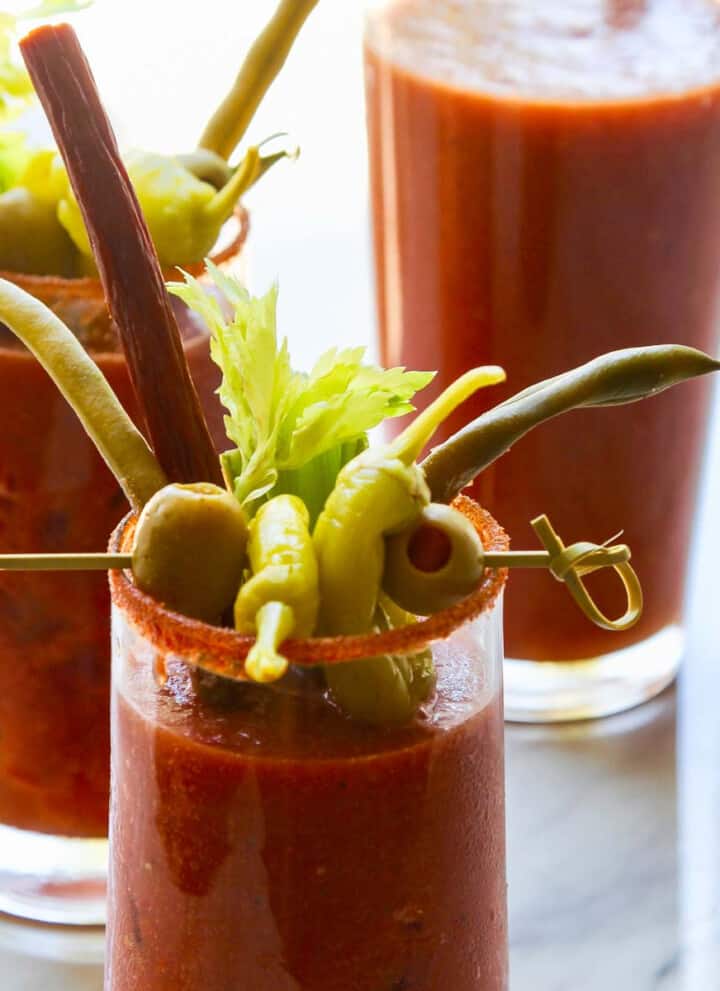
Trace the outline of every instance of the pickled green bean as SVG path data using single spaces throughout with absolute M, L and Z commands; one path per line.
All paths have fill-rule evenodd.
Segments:
M 540 423 L 573 409 L 618 405 L 634 402 L 657 394 L 674 385 L 720 369 L 720 362 L 698 350 L 678 345 L 662 345 L 652 347 L 629 349 L 609 353 L 555 378 L 534 385 L 480 416 L 431 452 L 421 465 L 434 501 L 449 502 L 481 472 L 510 449 L 515 442 Z
M 228 159 L 242 139 L 265 94 L 282 68 L 298 34 L 309 15 L 317 4 L 319 0 L 281 0 L 275 14 L 256 40 L 242 65 L 232 88 L 210 119 L 199 141 L 199 146 Z
M 73 408 L 84 428 L 113 473 L 133 508 L 140 510 L 154 493 L 166 484 L 166 477 L 145 439 L 132 422 L 101 372 L 72 333 L 51 310 L 32 296 L 8 281 L 0 279 L 0 319 L 35 356 Z

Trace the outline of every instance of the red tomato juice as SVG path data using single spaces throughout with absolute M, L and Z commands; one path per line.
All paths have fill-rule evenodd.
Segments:
M 316 692 L 291 696 L 271 689 L 240 687 L 239 700 L 224 710 L 202 700 L 182 662 L 169 662 L 165 687 L 157 686 L 144 642 L 135 651 L 118 629 L 117 685 L 113 697 L 113 780 L 109 935 L 106 986 L 107 991 L 368 991 L 481 991 L 507 991 L 507 971 L 502 700 L 498 684 L 477 692 L 477 648 L 469 641 L 437 646 L 438 690 L 429 712 L 398 730 L 353 724 Z

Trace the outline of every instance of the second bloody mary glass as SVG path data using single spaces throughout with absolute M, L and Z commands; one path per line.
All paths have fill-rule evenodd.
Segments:
M 49 922 L 90 924 L 104 922 L 109 782 L 110 606 L 105 575 L 41 573 L 0 574 L 0 911 Z M 0 402 L 7 413 L 0 443 L 0 547 L 4 553 L 29 548 L 36 551 L 99 550 L 127 506 L 124 496 L 71 409 L 38 363 L 7 330 L 0 329 Z M 127 410 L 137 419 L 137 405 L 98 279 L 69 279 L 11 274 L 12 280 L 48 305 L 69 325 L 91 354 Z M 207 328 L 179 301 L 175 301 L 188 364 L 217 444 L 225 442 L 221 408 L 214 395 L 220 376 L 210 358 Z M 225 231 L 214 260 L 240 278 L 242 274 L 247 218 L 243 212 Z
M 471 599 L 429 621 L 386 634 L 286 644 L 288 654 L 309 662 L 417 650 L 431 641 L 439 680 L 434 696 L 411 723 L 393 728 L 356 723 L 336 708 L 311 667 L 295 666 L 281 682 L 268 687 L 239 683 L 198 670 L 198 662 L 215 669 L 239 667 L 248 641 L 239 634 L 179 617 L 139 592 L 125 572 L 112 572 L 113 650 L 111 857 L 106 991 L 292 991 L 370 991 L 446 987 L 459 991 L 507 991 L 507 956 L 502 694 L 502 575 L 491 571 Z M 507 539 L 488 515 L 465 503 L 487 549 L 506 549 Z M 115 547 L 129 546 L 132 525 L 116 534 Z
M 507 395 L 608 350 L 669 341 L 716 350 L 720 275 L 720 18 L 713 0 L 654 0 L 539 3 L 535 0 L 382 0 L 369 5 L 365 50 L 369 143 L 383 364 L 438 369 L 437 390 L 474 364 L 498 363 L 508 372 Z M 683 652 L 683 606 L 685 575 L 708 407 L 708 385 L 699 383 L 632 410 L 585 411 L 560 419 L 522 441 L 478 479 L 473 494 L 503 519 L 518 547 L 530 538 L 527 521 L 537 508 L 561 518 L 571 540 L 584 533 L 600 541 L 623 527 L 647 595 L 644 618 L 633 630 L 614 637 L 588 625 L 559 588 L 526 572 L 513 581 L 506 612 L 506 712 L 509 718 L 534 721 L 583 718 L 613 713 L 649 698 L 673 680 Z M 447 434 L 500 396 L 482 394 L 444 427 Z M 597 597 L 612 610 L 612 590 L 598 578 Z

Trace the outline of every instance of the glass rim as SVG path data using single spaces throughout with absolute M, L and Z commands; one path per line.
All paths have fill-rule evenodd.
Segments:
M 691 99 L 702 101 L 712 98 L 718 89 L 718 77 L 711 74 L 706 80 L 699 79 L 674 90 L 667 85 L 658 87 L 650 91 L 633 91 L 594 96 L 572 92 L 550 91 L 540 95 L 526 84 L 518 83 L 507 89 L 488 77 L 484 86 L 471 90 L 480 100 L 496 103 L 507 109 L 529 109 L 542 113 L 563 113 L 569 117 L 586 113 L 587 109 L 611 119 L 618 113 L 648 107 L 672 113 L 680 100 Z M 384 7 L 389 5 L 383 0 L 363 0 L 363 42 L 366 47 L 382 59 L 384 54 L 372 34 L 378 31 L 375 21 L 382 20 Z M 421 82 L 434 84 L 455 95 L 465 96 L 468 90 L 455 80 L 437 73 L 427 72 L 396 62 L 402 75 Z
M 100 279 L 96 276 L 69 277 L 52 275 L 43 275 L 0 270 L 0 277 L 33 294 L 41 290 L 62 293 L 66 298 L 83 299 L 92 299 L 99 296 L 104 299 L 104 293 Z M 250 218 L 248 210 L 243 206 L 238 206 L 234 212 L 232 219 L 236 220 L 237 228 L 230 240 L 224 247 L 209 256 L 210 261 L 219 266 L 239 255 L 245 246 L 250 228 Z M 205 261 L 198 261 L 185 266 L 177 265 L 163 269 L 163 277 L 165 281 L 176 280 L 181 270 L 195 277 L 201 276 L 206 270 Z
M 159 651 L 175 654 L 192 665 L 220 676 L 248 682 L 243 662 L 256 639 L 227 628 L 213 626 L 170 610 L 136 587 L 127 570 L 110 570 L 109 575 L 112 604 L 124 613 L 135 629 Z M 495 606 L 507 581 L 508 569 L 486 569 L 482 581 L 476 590 L 454 606 L 401 628 L 379 633 L 286 640 L 282 652 L 291 664 L 302 666 L 329 665 L 385 655 L 407 655 L 421 651 L 434 642 L 444 640 L 463 626 Z M 468 496 L 459 495 L 453 504 L 474 526 L 487 552 L 503 552 L 509 549 L 509 537 L 493 517 Z M 109 549 L 112 553 L 125 552 L 133 537 L 137 516 L 129 512 L 111 534 Z

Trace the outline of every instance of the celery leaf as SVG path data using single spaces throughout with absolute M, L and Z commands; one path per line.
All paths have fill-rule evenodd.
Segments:
M 215 287 L 209 287 L 187 274 L 184 283 L 171 283 L 168 287 L 202 318 L 211 331 L 211 355 L 223 373 L 219 396 L 228 413 L 225 419 L 227 436 L 237 447 L 221 457 L 228 485 L 242 504 L 252 506 L 275 491 L 292 491 L 302 495 L 315 517 L 332 487 L 342 464 L 364 446 L 367 432 L 386 419 L 413 411 L 412 397 L 432 380 L 434 373 L 408 372 L 402 368 L 384 369 L 364 363 L 365 348 L 332 349 L 321 356 L 308 375 L 292 370 L 286 339 L 279 343 L 276 326 L 277 286 L 260 298 L 252 297 L 243 286 L 208 261 L 208 273 Z

